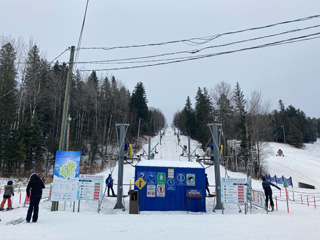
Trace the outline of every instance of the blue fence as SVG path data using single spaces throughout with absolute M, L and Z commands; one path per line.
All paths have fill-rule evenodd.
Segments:
M 277 184 L 283 184 L 285 181 L 288 185 L 289 187 L 290 185 L 293 186 L 293 184 L 292 177 L 286 178 L 283 176 L 278 178 L 275 174 L 272 178 L 270 175 L 267 175 L 266 179 L 272 182 L 275 182 Z

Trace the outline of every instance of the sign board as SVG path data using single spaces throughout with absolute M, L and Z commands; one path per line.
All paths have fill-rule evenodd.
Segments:
M 167 190 L 176 190 L 176 182 L 174 178 L 168 178 L 167 181 Z
M 180 186 L 185 186 L 186 184 L 186 174 L 184 173 L 180 173 L 176 175 L 177 185 Z
M 222 203 L 235 204 L 245 204 L 247 201 L 247 182 L 246 178 L 221 178 L 221 201 Z
M 78 198 L 78 200 L 88 200 L 97 201 L 101 200 L 103 192 L 104 176 L 90 175 L 80 175 L 79 178 Z
M 162 172 L 158 172 L 157 175 L 157 184 L 164 185 L 166 182 L 166 173 Z
M 147 173 L 142 171 L 139 171 L 138 174 L 138 178 L 141 178 L 146 181 L 147 179 Z
M 168 169 L 168 178 L 174 178 L 174 169 Z
M 72 201 L 72 202 L 77 200 L 78 187 L 79 179 L 79 172 L 81 151 L 56 151 L 56 157 L 54 171 L 53 183 L 51 199 L 53 201 Z
M 196 182 L 194 181 L 196 181 L 195 174 L 186 173 L 188 174 L 186 174 L 187 186 L 195 186 Z
M 135 184 L 140 190 L 146 185 L 146 181 L 142 178 L 140 177 L 135 183 Z
M 157 185 L 157 197 L 165 197 L 165 185 Z
M 202 197 L 201 191 L 199 190 L 193 189 L 189 189 L 191 190 L 187 190 L 187 197 Z
M 157 185 L 147 185 L 147 197 L 155 197 L 155 193 L 156 191 L 155 192 L 156 186 Z
M 157 174 L 154 172 L 147 172 L 147 184 L 156 184 L 157 178 Z

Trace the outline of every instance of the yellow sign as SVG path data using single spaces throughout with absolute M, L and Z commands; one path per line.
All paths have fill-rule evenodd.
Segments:
M 146 184 L 145 180 L 144 179 L 140 177 L 135 183 L 136 186 L 141 190 Z

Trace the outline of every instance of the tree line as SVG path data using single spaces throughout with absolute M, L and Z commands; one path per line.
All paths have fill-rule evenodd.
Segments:
M 17 41 L 10 39 L 2 38 L 0 54 L 0 175 L 5 176 L 27 176 L 33 172 L 43 173 L 49 175 L 53 173 L 55 154 L 59 147 L 59 143 L 67 74 L 69 64 L 56 62 L 52 66 L 46 58 L 40 57 L 40 51 L 36 44 L 27 48 L 21 40 Z M 117 141 L 119 136 L 115 124 L 120 123 L 129 123 L 130 127 L 127 133 L 127 143 L 136 143 L 138 135 L 156 135 L 166 124 L 166 120 L 161 110 L 147 106 L 147 97 L 145 89 L 140 81 L 131 92 L 119 81 L 113 76 L 99 78 L 94 70 L 89 76 L 82 75 L 77 70 L 73 73 L 69 100 L 68 133 L 65 149 L 72 151 L 81 151 L 85 160 L 81 167 L 85 169 L 103 166 L 116 154 L 119 145 Z
M 267 153 L 266 142 L 271 141 L 287 143 L 299 148 L 303 147 L 303 143 L 311 143 L 316 141 L 320 134 L 320 119 L 311 118 L 306 116 L 304 112 L 291 105 L 285 107 L 283 101 L 279 99 L 279 110 L 270 111 L 270 102 L 264 101 L 261 91 L 254 91 L 249 98 L 246 99 L 241 88 L 239 83 L 232 89 L 231 85 L 225 82 L 221 82 L 209 90 L 206 88 L 198 88 L 195 99 L 194 109 L 188 95 L 183 109 L 176 112 L 174 116 L 173 125 L 180 129 L 184 133 L 201 143 L 204 150 L 212 143 L 211 133 L 207 123 L 221 123 L 221 129 L 219 132 L 220 141 L 223 146 L 223 158 L 222 163 L 230 170 L 246 172 L 252 165 L 253 175 L 258 177 L 265 173 L 265 169 L 263 169 L 263 160 Z

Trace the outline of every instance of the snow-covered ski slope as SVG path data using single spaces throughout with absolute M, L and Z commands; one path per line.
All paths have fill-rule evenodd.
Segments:
M 265 161 L 269 172 L 272 176 L 277 175 L 278 177 L 283 175 L 287 178 L 292 176 L 294 186 L 298 188 L 298 182 L 308 183 L 309 184 L 314 185 L 318 188 L 320 188 L 320 140 L 313 144 L 305 144 L 305 147 L 302 149 L 298 149 L 291 146 L 287 144 L 269 143 L 269 155 Z M 283 149 L 284 157 L 275 156 L 278 149 Z
M 268 239 L 297 240 L 303 239 L 314 240 L 320 239 L 320 213 L 319 176 L 320 172 L 319 163 L 320 142 L 313 144 L 307 144 L 305 148 L 300 150 L 284 144 L 269 143 L 269 155 L 264 162 L 268 167 L 270 174 L 288 177 L 292 176 L 294 183 L 294 188 L 288 188 L 291 195 L 293 189 L 297 200 L 302 192 L 306 202 L 306 194 L 310 194 L 309 202 L 311 206 L 302 205 L 298 202 L 289 201 L 290 213 L 287 212 L 287 205 L 279 196 L 279 191 L 274 188 L 274 195 L 278 197 L 278 211 L 271 213 L 267 215 L 262 209 L 253 209 L 251 214 L 244 215 L 244 206 L 240 207 L 243 211 L 239 214 L 237 205 L 225 205 L 225 215 L 219 210 L 213 212 L 213 198 L 206 198 L 207 213 L 165 212 L 141 212 L 137 215 L 129 214 L 128 208 L 129 198 L 124 198 L 125 211 L 113 209 L 116 203 L 117 198 L 105 198 L 101 206 L 101 212 L 97 214 L 98 202 L 81 201 L 80 212 L 73 213 L 70 203 L 59 202 L 59 212 L 51 212 L 51 201 L 41 201 L 38 223 L 23 223 L 16 225 L 4 225 L 8 221 L 26 216 L 27 208 L 21 207 L 11 211 L 0 212 L 0 238 L 14 240 L 19 239 L 64 239 L 62 240 L 107 239 L 118 240 L 122 239 L 139 240 L 149 239 L 156 240 L 171 239 L 192 240 L 200 238 L 204 239 L 241 240 L 264 240 Z M 177 137 L 169 127 L 162 139 L 162 144 L 157 145 L 155 160 L 187 161 L 186 157 L 180 156 L 182 149 L 177 144 Z M 124 183 L 134 182 L 134 167 L 129 164 L 124 165 Z M 113 169 L 107 169 L 99 174 L 107 177 L 110 171 L 117 184 L 118 166 Z M 318 189 L 310 190 L 296 188 L 299 181 L 315 185 Z M 206 169 L 209 179 L 210 185 L 214 185 L 214 168 L 210 167 Z M 253 189 L 262 190 L 261 180 L 253 180 Z M 242 173 L 228 171 L 227 175 L 231 177 L 245 177 Z M 160 140 L 159 135 L 151 139 L 152 149 Z M 181 145 L 188 145 L 188 140 L 186 136 L 180 136 Z M 285 157 L 275 157 L 276 152 L 280 147 L 284 153 Z M 17 193 L 13 199 L 14 207 L 19 205 L 19 197 Z M 191 153 L 200 144 L 191 140 Z M 319 208 L 315 209 L 313 203 L 313 196 L 317 196 Z M 222 178 L 226 175 L 225 169 L 220 167 Z M 129 186 L 125 185 L 123 194 L 126 194 Z M 148 145 L 144 145 L 144 150 L 148 152 Z M 3 179 L 0 185 L 4 185 L 7 179 Z M 197 148 L 196 153 L 201 155 L 201 150 Z M 22 199 L 26 196 L 23 190 Z M 282 189 L 282 199 L 285 197 Z M 117 186 L 113 187 L 117 193 Z M 213 192 L 214 187 L 210 187 Z

